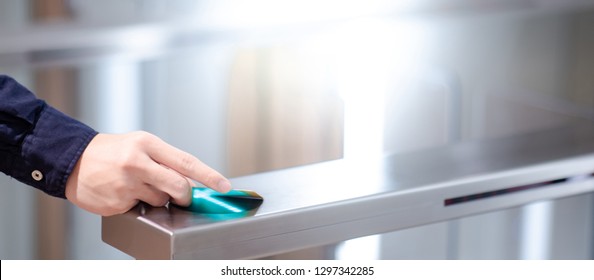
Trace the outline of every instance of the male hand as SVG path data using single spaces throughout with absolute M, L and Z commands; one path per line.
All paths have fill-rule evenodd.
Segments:
M 163 206 L 170 202 L 186 207 L 191 201 L 191 188 L 193 184 L 190 179 L 195 180 L 219 192 L 228 192 L 231 188 L 229 181 L 216 171 L 209 167 L 193 156 L 166 143 L 157 137 L 147 132 L 134 132 L 120 135 L 98 134 L 89 144 L 76 165 L 66 184 L 66 197 L 75 205 L 90 212 L 105 216 L 123 213 L 135 206 L 139 201 L 143 201 L 153 206 Z

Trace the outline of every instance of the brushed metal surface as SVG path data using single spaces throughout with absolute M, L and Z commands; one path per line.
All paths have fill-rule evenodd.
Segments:
M 402 229 L 526 204 L 534 201 L 559 198 L 594 191 L 594 126 L 590 124 L 578 124 L 511 137 L 464 143 L 412 153 L 389 155 L 376 161 L 362 162 L 340 160 L 231 179 L 235 188 L 255 190 L 266 199 L 255 215 L 232 220 L 218 221 L 174 207 L 158 208 L 141 205 L 122 215 L 102 218 L 103 241 L 136 258 L 209 259 L 239 259 L 256 258 L 350 239 L 363 236 Z M 518 186 L 581 175 L 580 180 L 571 180 L 550 186 L 507 194 L 448 206 L 443 205 L 446 199 Z

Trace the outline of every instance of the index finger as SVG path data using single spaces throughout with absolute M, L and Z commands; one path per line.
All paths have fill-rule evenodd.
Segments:
M 181 174 L 219 192 L 227 192 L 231 190 L 231 185 L 228 179 L 223 176 L 218 172 L 202 162 L 197 158 L 190 154 L 174 147 L 159 139 L 150 145 L 149 146 L 146 153 L 155 161 L 176 171 Z

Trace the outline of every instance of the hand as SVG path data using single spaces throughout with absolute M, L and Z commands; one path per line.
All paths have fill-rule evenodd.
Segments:
M 164 206 L 168 201 L 186 207 L 191 201 L 191 188 L 193 179 L 219 192 L 228 192 L 231 188 L 229 181 L 216 171 L 209 167 L 193 156 L 166 143 L 157 137 L 147 132 L 134 132 L 120 135 L 99 134 L 89 143 L 72 172 L 66 184 L 66 196 L 72 203 L 85 210 L 104 216 L 114 215 L 126 212 L 139 202 L 143 201 L 154 206 Z

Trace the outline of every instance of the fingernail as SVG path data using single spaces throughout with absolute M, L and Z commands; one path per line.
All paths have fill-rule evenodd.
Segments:
M 217 191 L 224 193 L 225 193 L 231 190 L 232 188 L 230 182 L 226 180 L 221 180 L 217 185 Z

